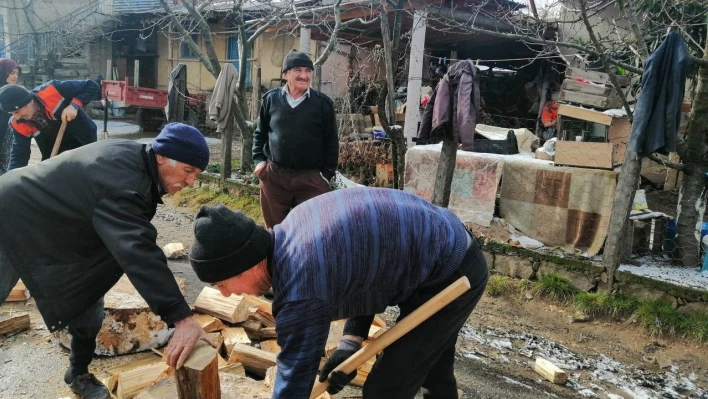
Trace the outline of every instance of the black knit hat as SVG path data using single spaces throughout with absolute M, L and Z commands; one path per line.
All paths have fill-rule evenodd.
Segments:
M 0 88 L 0 109 L 8 113 L 16 111 L 30 103 L 30 101 L 34 98 L 34 94 L 26 89 L 22 86 L 14 84 L 10 84 Z
M 282 72 L 284 73 L 291 69 L 298 67 L 304 67 L 314 69 L 314 66 L 312 61 L 308 54 L 292 49 L 286 56 L 283 63 L 283 68 Z
M 190 254 L 190 262 L 199 279 L 204 282 L 213 283 L 222 281 L 240 274 L 256 265 L 267 256 L 271 243 L 270 232 L 239 211 L 234 212 L 220 203 L 215 206 L 202 206 L 196 216 L 194 223 L 194 239 Z
M 181 123 L 174 122 L 165 125 L 158 136 L 153 139 L 152 146 L 154 152 L 163 156 L 203 170 L 207 167 L 209 159 L 209 149 L 206 141 L 202 133 L 194 127 Z

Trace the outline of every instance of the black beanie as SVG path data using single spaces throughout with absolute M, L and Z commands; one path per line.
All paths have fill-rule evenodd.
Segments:
M 304 67 L 314 69 L 314 66 L 312 61 L 308 54 L 292 49 L 286 56 L 283 63 L 283 68 L 282 72 L 284 73 L 291 69 L 298 67 Z
M 194 223 L 194 239 L 190 254 L 190 262 L 195 272 L 200 280 L 209 283 L 216 283 L 235 276 L 251 268 L 267 257 L 271 242 L 271 235 L 264 227 L 257 225 L 252 219 L 240 212 L 235 212 L 220 204 L 213 206 L 202 206 L 196 216 Z
M 34 94 L 23 87 L 24 86 L 13 84 L 0 87 L 0 109 L 8 113 L 16 111 L 30 103 L 30 101 L 34 98 Z
M 206 141 L 202 133 L 197 129 L 189 125 L 181 123 L 174 122 L 165 125 L 158 136 L 153 140 L 152 145 L 153 152 L 168 158 L 197 168 L 203 171 L 206 169 L 209 159 L 209 149 Z

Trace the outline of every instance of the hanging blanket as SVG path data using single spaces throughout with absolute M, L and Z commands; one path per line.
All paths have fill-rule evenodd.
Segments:
M 607 234 L 616 184 L 616 174 L 612 171 L 552 166 L 515 160 L 507 157 L 504 164 L 500 203 L 500 215 L 517 229 L 529 236 L 542 242 L 547 246 L 558 246 L 571 251 L 575 248 L 586 251 L 588 256 L 595 256 L 602 246 Z
M 495 202 L 503 164 L 503 155 L 476 153 L 461 151 L 457 151 L 456 164 L 452 182 L 449 208 L 465 223 L 474 223 L 485 227 L 489 226 L 494 214 Z M 441 145 L 428 145 L 426 146 L 416 146 L 407 151 L 406 156 L 405 181 L 404 186 L 405 191 L 411 192 L 429 201 L 432 200 L 438 161 L 440 155 Z

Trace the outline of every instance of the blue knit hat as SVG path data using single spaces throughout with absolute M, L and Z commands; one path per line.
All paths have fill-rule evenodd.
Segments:
M 153 140 L 152 145 L 153 150 L 158 154 L 176 161 L 184 163 L 202 170 L 206 169 L 209 159 L 209 149 L 203 134 L 197 129 L 186 124 L 173 122 L 165 125 L 159 135 Z

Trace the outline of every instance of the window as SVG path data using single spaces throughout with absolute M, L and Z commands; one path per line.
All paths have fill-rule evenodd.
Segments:
M 229 61 L 233 64 L 237 71 L 239 70 L 239 58 L 238 35 L 232 35 L 228 37 L 227 44 L 227 52 L 226 56 Z M 248 60 L 252 58 L 252 46 L 249 46 L 247 55 L 246 72 L 245 70 L 246 78 L 246 87 L 251 87 L 251 67 L 252 61 Z
M 198 59 L 198 54 L 193 51 L 183 39 L 180 43 L 180 47 L 179 58 L 182 59 Z M 194 34 L 190 34 L 190 36 L 194 42 L 198 45 L 200 44 L 200 36 L 199 32 Z

